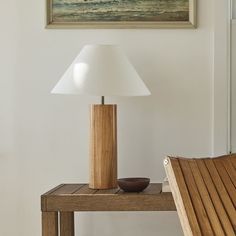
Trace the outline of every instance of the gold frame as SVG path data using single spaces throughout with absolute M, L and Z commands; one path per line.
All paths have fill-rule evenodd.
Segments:
M 46 28 L 51 29 L 100 29 L 129 29 L 134 28 L 132 29 L 151 28 L 160 28 L 164 29 L 173 28 L 187 28 L 191 29 L 197 27 L 197 15 L 196 17 L 197 0 L 189 0 L 189 21 L 187 22 L 176 21 L 172 22 L 165 22 L 167 21 L 159 22 L 144 22 L 140 21 L 130 22 L 95 22 L 69 22 L 61 23 L 53 22 L 52 17 L 52 6 L 53 0 L 46 0 Z

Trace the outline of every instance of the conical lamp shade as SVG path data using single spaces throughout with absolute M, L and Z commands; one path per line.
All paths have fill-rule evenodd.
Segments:
M 99 96 L 141 96 L 150 95 L 150 92 L 129 61 L 123 52 L 118 46 L 112 45 L 86 45 L 73 62 L 56 85 L 52 91 L 52 93 L 63 94 L 85 94 Z

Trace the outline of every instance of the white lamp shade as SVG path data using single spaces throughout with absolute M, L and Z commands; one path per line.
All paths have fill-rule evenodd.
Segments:
M 150 95 L 150 92 L 136 71 L 120 48 L 114 45 L 86 45 L 79 54 L 56 85 L 52 91 L 52 93 L 61 94 L 85 94 L 99 96 L 141 96 Z

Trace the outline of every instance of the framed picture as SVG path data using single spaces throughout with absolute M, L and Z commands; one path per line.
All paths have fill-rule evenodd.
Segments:
M 196 0 L 47 0 L 47 28 L 196 28 Z

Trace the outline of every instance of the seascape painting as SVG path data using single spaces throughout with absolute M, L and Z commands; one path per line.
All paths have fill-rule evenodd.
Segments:
M 111 23 L 115 24 L 118 23 L 135 24 L 135 22 L 152 23 L 158 22 L 175 23 L 184 23 L 189 22 L 191 11 L 190 3 L 195 0 L 48 0 L 48 19 L 48 23 L 65 24 L 85 24 L 89 23 L 94 24 L 105 23 Z

